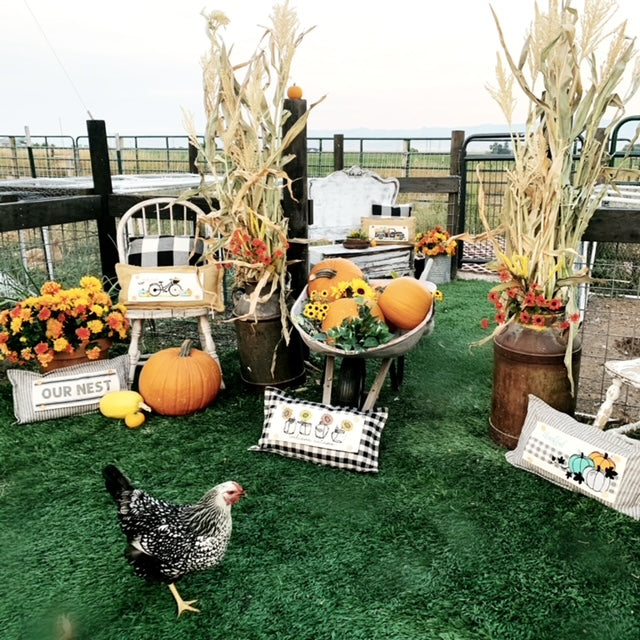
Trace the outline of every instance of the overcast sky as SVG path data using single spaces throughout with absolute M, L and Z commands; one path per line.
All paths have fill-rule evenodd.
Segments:
M 200 60 L 208 45 L 202 10 L 222 9 L 232 21 L 225 33 L 225 43 L 234 45 L 239 63 L 254 50 L 275 3 L 271 0 L 111 0 L 99 3 L 86 0 L 0 0 L 0 80 L 0 135 L 21 134 L 27 124 L 33 135 L 85 135 L 88 117 L 105 120 L 109 135 L 183 135 L 182 108 L 193 112 L 200 131 L 204 130 Z M 534 0 L 393 0 L 293 0 L 302 28 L 314 27 L 297 50 L 291 80 L 304 88 L 304 96 L 310 103 L 327 93 L 327 100 L 313 112 L 308 131 L 340 132 L 355 128 L 384 129 L 415 129 L 434 126 L 454 129 L 486 124 L 504 124 L 504 118 L 485 88 L 494 82 L 498 39 L 489 4 L 500 18 L 514 53 L 518 55 L 525 33 L 533 17 Z M 640 1 L 619 0 L 616 24 L 627 18 L 629 35 L 640 36 Z M 627 106 L 627 115 L 640 115 L 640 95 Z

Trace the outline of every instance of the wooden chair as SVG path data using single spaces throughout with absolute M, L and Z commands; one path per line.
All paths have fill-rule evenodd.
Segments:
M 172 239 L 179 239 L 182 250 L 186 239 L 195 247 L 206 235 L 206 226 L 201 223 L 206 214 L 193 203 L 170 197 L 158 197 L 139 202 L 124 213 L 117 226 L 117 249 L 120 263 L 137 265 L 143 267 L 184 266 L 197 261 L 197 251 L 193 249 L 187 254 L 183 251 L 166 251 Z M 140 345 L 146 321 L 154 321 L 160 319 L 177 319 L 196 318 L 199 338 L 202 349 L 220 364 L 212 334 L 210 320 L 212 309 L 208 303 L 188 308 L 171 306 L 171 302 L 164 302 L 156 308 L 138 308 L 134 305 L 128 306 L 127 315 L 131 323 L 131 338 L 129 350 L 130 364 L 130 384 L 134 381 L 136 370 L 142 356 Z M 144 252 L 161 237 L 164 251 L 154 256 L 152 251 Z M 140 254 L 140 248 L 145 245 L 146 249 Z M 218 309 L 222 298 L 220 294 Z
M 605 399 L 600 407 L 593 425 L 600 429 L 604 429 L 611 415 L 614 403 L 618 400 L 623 384 L 636 389 L 640 389 L 640 358 L 628 360 L 614 360 L 605 362 L 604 366 L 606 371 L 613 379 L 606 393 Z

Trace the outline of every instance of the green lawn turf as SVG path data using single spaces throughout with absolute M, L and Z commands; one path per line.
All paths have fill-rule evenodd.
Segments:
M 379 475 L 361 475 L 247 450 L 258 439 L 262 425 L 262 396 L 249 393 L 239 383 L 236 355 L 232 350 L 221 353 L 227 388 L 207 411 L 182 418 L 153 417 L 135 432 L 98 414 L 19 426 L 14 424 L 10 384 L 0 383 L 1 523 L 0 637 L 7 640 L 47 640 L 57 637 L 55 619 L 65 613 L 73 625 L 73 639 L 95 640 L 400 640 L 544 640 L 587 639 L 636 640 L 640 635 L 640 524 L 597 502 L 562 489 L 507 464 L 503 451 L 487 437 L 491 387 L 491 347 L 469 350 L 469 342 L 483 335 L 478 322 L 487 312 L 488 283 L 459 281 L 441 286 L 446 298 L 438 305 L 435 331 L 407 354 L 404 384 L 395 394 L 387 382 L 379 400 L 391 411 L 382 439 Z M 116 463 L 139 485 L 160 497 L 176 501 L 195 501 L 212 485 L 230 478 L 242 483 L 249 495 L 234 507 L 234 533 L 223 565 L 185 578 L 179 585 L 184 599 L 198 598 L 202 613 L 179 618 L 167 587 L 148 584 L 133 575 L 122 556 L 125 541 L 117 526 L 115 505 L 104 489 L 100 471 L 106 463 Z M 310 376 L 305 387 L 293 393 L 317 401 L 322 397 L 316 377 Z

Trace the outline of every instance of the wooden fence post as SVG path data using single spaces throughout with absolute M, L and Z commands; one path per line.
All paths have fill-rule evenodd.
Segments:
M 292 195 L 286 187 L 283 192 L 283 207 L 284 215 L 289 219 L 289 238 L 294 239 L 290 243 L 290 247 L 287 253 L 288 260 L 292 261 L 288 269 L 291 279 L 292 294 L 297 298 L 305 287 L 307 280 L 308 246 L 306 240 L 308 236 L 308 199 L 307 176 L 307 131 L 306 126 L 286 150 L 284 154 L 291 154 L 295 156 L 285 167 L 288 175 L 292 182 Z M 307 102 L 303 99 L 288 99 L 284 100 L 284 108 L 291 113 L 291 117 L 287 119 L 283 127 L 283 135 L 303 116 L 307 109 Z M 302 242 L 294 242 L 297 237 Z
M 335 134 L 333 138 L 334 144 L 334 171 L 338 171 L 344 169 L 344 134 Z
M 101 203 L 100 209 L 96 214 L 102 273 L 105 279 L 113 286 L 117 281 L 115 268 L 118 258 L 116 239 L 116 225 L 115 218 L 110 215 L 109 204 L 109 195 L 113 194 L 108 144 L 106 132 L 105 122 L 101 120 L 88 120 L 87 124 L 91 165 L 94 189 L 94 193 L 100 196 Z
M 450 159 L 450 175 L 455 176 L 460 176 L 461 181 L 465 178 L 461 175 L 462 167 L 462 155 L 464 151 L 465 132 L 461 130 L 453 130 L 451 136 Z M 459 189 L 458 192 L 449 194 L 448 203 L 448 229 L 450 233 L 457 234 L 460 221 L 461 194 Z M 451 278 L 455 279 L 458 269 L 462 263 L 462 259 L 463 249 L 462 242 L 460 242 L 456 254 L 456 259 L 452 260 L 452 267 Z

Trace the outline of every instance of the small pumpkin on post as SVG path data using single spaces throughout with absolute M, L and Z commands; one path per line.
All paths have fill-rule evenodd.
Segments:
M 172 347 L 159 351 L 149 358 L 142 369 L 139 381 L 139 389 L 147 404 L 157 413 L 168 416 L 177 416 L 188 415 L 205 408 L 215 399 L 220 389 L 222 377 L 218 363 L 207 353 L 191 347 L 192 340 L 186 339 L 180 347 Z
M 287 89 L 287 97 L 292 100 L 297 99 L 301 99 L 303 95 L 302 88 L 294 83 L 294 84 Z

